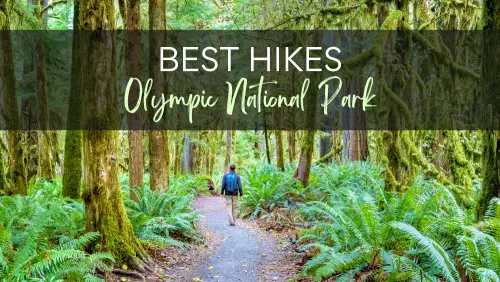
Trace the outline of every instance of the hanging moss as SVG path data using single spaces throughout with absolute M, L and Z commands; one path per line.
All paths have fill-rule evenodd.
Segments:
M 381 27 L 382 30 L 394 30 L 397 28 L 400 21 L 403 17 L 403 12 L 399 10 L 394 10 L 396 11 L 391 12 L 384 21 Z

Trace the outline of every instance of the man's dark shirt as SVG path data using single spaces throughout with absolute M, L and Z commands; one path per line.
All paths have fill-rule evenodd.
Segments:
M 239 175 L 235 173 L 235 171 L 230 170 L 229 172 L 225 174 L 222 181 L 222 185 L 221 194 L 224 195 L 229 195 L 236 196 L 239 194 L 240 196 L 244 195 L 242 193 L 242 187 L 240 177 Z M 236 176 L 236 180 L 237 188 L 234 192 L 230 192 L 226 191 L 227 185 L 226 181 L 228 174 L 235 174 Z

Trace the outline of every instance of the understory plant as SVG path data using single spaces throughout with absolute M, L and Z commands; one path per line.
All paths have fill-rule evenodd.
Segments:
M 17 195 L 0 197 L 0 280 L 5 281 L 102 281 L 96 274 L 97 269 L 107 271 L 114 260 L 111 255 L 104 253 L 98 253 L 90 254 L 85 251 L 85 247 L 98 238 L 99 233 L 85 233 L 85 217 L 83 204 L 67 198 L 59 197 L 61 189 L 59 179 L 52 182 L 42 180 L 30 181 L 30 194 L 26 196 Z
M 181 185 L 172 185 L 169 190 L 162 192 L 152 190 L 148 187 L 142 188 L 134 188 L 131 192 L 135 194 L 136 201 L 132 200 L 126 196 L 125 201 L 125 205 L 136 235 L 141 239 L 146 241 L 150 241 L 164 245 L 172 245 L 182 247 L 185 245 L 182 241 L 189 241 L 198 242 L 202 240 L 202 236 L 197 229 L 194 222 L 200 218 L 200 214 L 191 207 L 194 198 L 193 191 L 186 189 Z
M 425 180 L 421 177 L 411 185 L 406 193 L 386 193 L 379 189 L 380 178 L 376 173 L 366 178 L 368 182 L 364 186 L 352 185 L 344 185 L 333 186 L 331 192 L 322 200 L 308 203 L 301 211 L 310 223 L 309 227 L 303 230 L 304 234 L 300 239 L 303 245 L 301 250 L 307 250 L 315 255 L 304 266 L 303 271 L 313 276 L 318 281 L 333 276 L 339 281 L 369 280 L 382 281 L 462 281 L 466 277 L 471 281 L 498 281 L 500 271 L 499 264 L 500 246 L 491 227 L 497 220 L 498 211 L 497 200 L 492 201 L 485 224 L 474 224 L 473 213 L 460 207 L 448 187 L 432 180 Z M 319 177 L 324 183 L 329 176 Z
M 303 199 L 305 189 L 293 180 L 293 172 L 292 168 L 288 166 L 284 172 L 272 165 L 266 164 L 245 170 L 242 174 L 242 183 L 244 192 L 244 196 L 240 202 L 240 215 L 244 217 L 257 218 L 269 218 L 279 216 L 280 212 L 284 212 L 295 209 L 297 203 L 300 203 Z

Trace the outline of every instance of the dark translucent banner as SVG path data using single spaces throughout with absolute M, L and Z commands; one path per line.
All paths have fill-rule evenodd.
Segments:
M 174 31 L 158 32 L 108 31 L 82 32 L 60 31 L 0 31 L 0 83 L 1 105 L 0 130 L 17 129 L 21 130 L 112 129 L 135 130 L 190 130 L 235 128 L 239 130 L 266 129 L 298 130 L 307 129 L 330 130 L 334 129 L 389 130 L 409 129 L 424 130 L 500 129 L 500 37 L 498 32 L 487 31 Z

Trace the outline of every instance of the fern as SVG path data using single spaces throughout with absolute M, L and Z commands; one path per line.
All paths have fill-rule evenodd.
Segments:
M 94 280 L 101 280 L 95 274 L 95 268 L 108 269 L 114 258 L 108 254 L 88 254 L 82 249 L 98 238 L 99 234 L 95 233 L 84 233 L 85 227 L 85 217 L 83 204 L 67 199 L 59 198 L 59 194 L 61 182 L 57 179 L 52 182 L 40 181 L 30 181 L 29 196 L 20 196 L 22 195 L 0 197 L 0 278 L 4 281 L 60 281 L 68 279 L 73 281 Z
M 440 270 L 443 277 L 450 281 L 458 281 L 460 280 L 458 272 L 453 263 L 444 249 L 438 244 L 433 240 L 423 235 L 416 229 L 412 226 L 404 223 L 398 222 L 392 222 L 390 225 L 394 228 L 399 230 L 405 233 L 418 243 L 417 244 L 421 247 L 423 251 L 429 258 L 434 265 L 436 267 Z
M 193 200 L 192 191 L 183 191 L 179 188 L 175 189 L 171 189 L 165 192 L 158 192 L 145 187 L 144 189 L 140 188 L 133 189 L 137 202 L 126 197 L 125 203 L 129 217 L 133 225 L 135 234 L 142 240 L 154 241 L 163 245 L 172 245 L 181 247 L 185 246 L 180 241 L 172 238 L 173 235 L 182 238 L 197 242 L 201 241 L 202 237 L 195 227 L 194 222 L 201 217 L 199 213 L 191 208 L 191 204 Z

